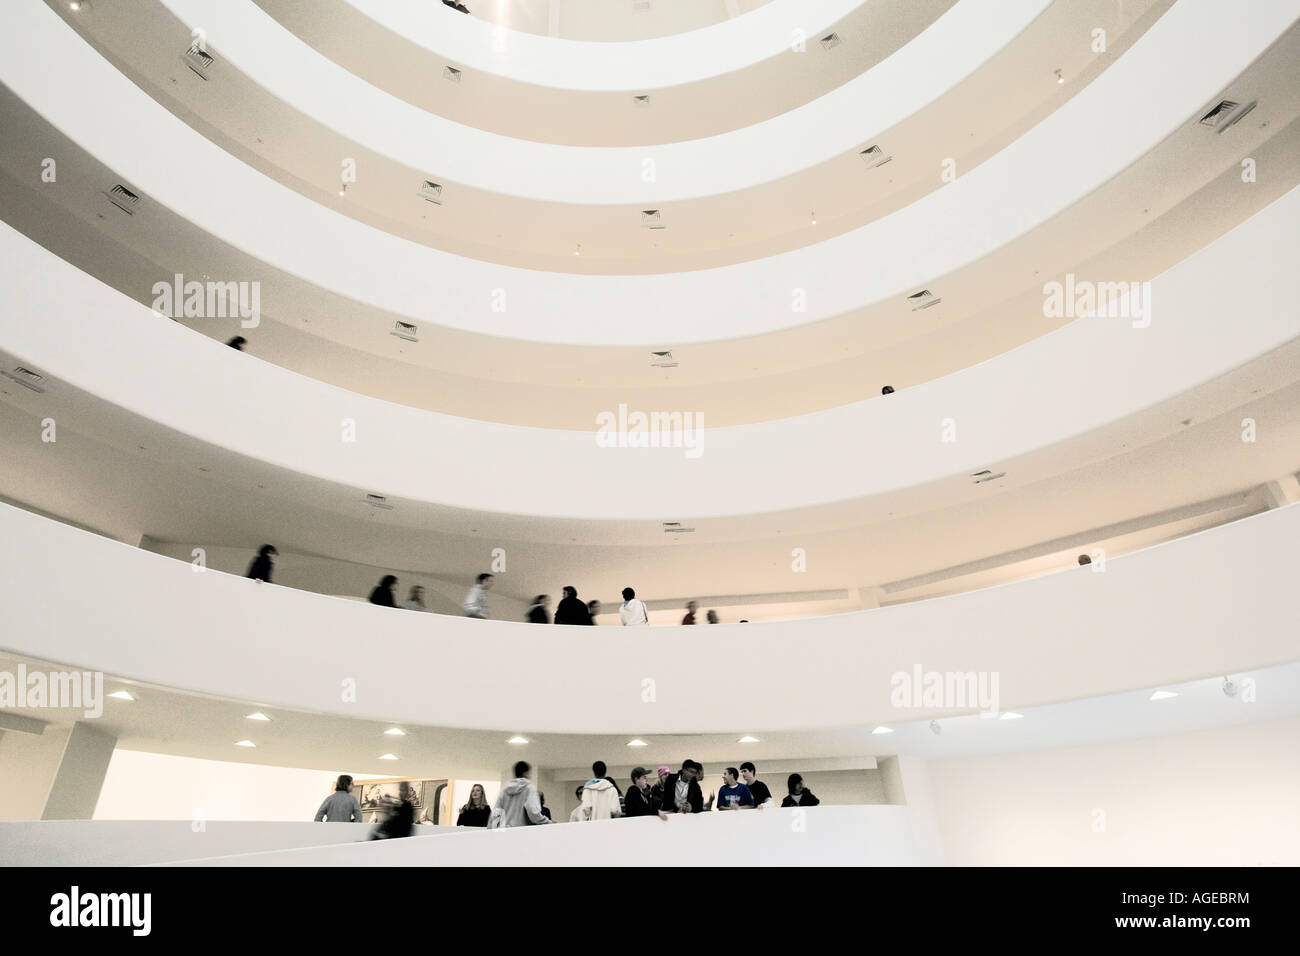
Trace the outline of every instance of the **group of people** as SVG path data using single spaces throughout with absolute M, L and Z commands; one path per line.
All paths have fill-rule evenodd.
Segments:
M 569 822 L 586 822 L 624 817 L 659 816 L 711 812 L 726 811 L 774 807 L 775 799 L 767 785 L 758 779 L 755 765 L 749 761 L 723 770 L 721 787 L 706 799 L 701 784 L 704 772 L 702 764 L 687 758 L 675 774 L 665 765 L 653 772 L 657 782 L 651 783 L 651 770 L 636 766 L 630 774 L 631 785 L 625 794 L 609 775 L 604 761 L 593 762 L 591 779 L 575 789 L 579 804 L 570 815 Z M 521 760 L 513 766 L 514 777 L 503 786 L 495 802 L 489 806 L 484 786 L 474 783 L 466 803 L 460 808 L 456 823 L 457 827 L 502 828 L 553 823 L 544 795 L 531 783 L 531 765 Z M 312 819 L 317 822 L 363 822 L 362 808 L 353 794 L 353 777 L 344 774 L 337 779 L 335 790 L 321 805 Z M 409 784 L 399 783 L 399 802 L 371 834 L 371 840 L 410 836 L 416 815 Z M 800 773 L 790 774 L 781 808 L 816 806 L 821 801 L 804 786 Z
M 550 611 L 550 596 L 545 594 L 536 596 L 526 615 L 526 620 L 531 623 L 571 625 L 594 625 L 602 611 L 601 602 L 594 600 L 584 603 L 573 586 L 565 586 L 553 616 Z M 487 595 L 495 583 L 495 575 L 485 572 L 479 574 L 462 604 L 465 617 L 484 619 L 488 618 Z M 622 590 L 623 602 L 618 609 L 622 626 L 647 626 L 649 622 L 646 604 L 637 598 L 634 588 L 628 587 Z M 262 546 L 248 569 L 247 577 L 270 583 L 274 565 L 273 558 L 279 554 L 273 545 L 267 544 Z M 397 599 L 398 576 L 390 574 L 384 576 L 369 594 L 369 603 L 392 608 L 399 607 Z M 424 588 L 420 585 L 413 585 L 400 608 L 417 611 L 429 611 L 424 602 Z M 681 625 L 696 625 L 697 601 L 687 601 Z M 706 614 L 707 624 L 719 624 L 719 618 L 715 610 L 709 609 Z

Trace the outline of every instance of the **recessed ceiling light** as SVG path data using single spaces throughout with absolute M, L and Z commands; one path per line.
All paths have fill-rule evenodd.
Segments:
M 250 740 L 242 740 L 235 742 L 235 746 L 250 748 L 257 746 Z
M 759 739 L 750 735 L 746 735 L 741 738 L 739 738 L 737 742 L 743 744 L 755 743 L 759 742 Z
M 385 735 L 398 736 L 406 736 L 405 732 L 399 728 L 390 728 L 384 732 Z
M 508 740 L 507 743 L 517 745 L 523 745 L 529 743 L 527 739 L 521 736 L 516 735 Z
M 256 712 L 245 716 L 246 719 L 258 721 L 269 721 L 270 719 L 268 716 L 260 712 Z
M 133 701 L 136 699 L 127 691 L 123 690 L 106 695 L 109 697 L 126 701 Z
M 1056 76 L 1058 85 L 1065 83 L 1063 76 L 1061 68 L 1054 71 L 1054 75 Z
M 874 735 L 882 734 L 886 734 L 894 732 L 892 728 L 890 728 L 883 726 L 878 726 L 870 732 Z
M 647 742 L 639 739 L 634 739 L 628 742 L 627 746 L 632 747 L 641 747 L 648 746 Z
M 1024 715 L 1014 712 L 1005 712 L 999 716 L 999 720 L 1015 720 L 1022 719 Z
M 397 760 L 398 758 L 396 755 L 390 753 L 382 755 L 377 759 L 386 760 Z
M 1158 690 L 1153 692 L 1149 698 L 1150 701 L 1164 700 L 1173 698 L 1178 696 L 1178 693 L 1166 691 Z

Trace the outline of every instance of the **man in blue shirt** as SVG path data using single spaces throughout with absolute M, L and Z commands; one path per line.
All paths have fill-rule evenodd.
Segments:
M 718 792 L 718 809 L 723 810 L 739 809 L 744 807 L 753 808 L 755 803 L 752 793 L 746 785 L 738 782 L 738 769 L 729 766 L 724 772 L 724 785 Z

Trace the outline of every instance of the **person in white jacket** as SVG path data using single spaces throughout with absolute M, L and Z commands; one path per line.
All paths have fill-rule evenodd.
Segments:
M 541 813 L 541 806 L 538 792 L 529 779 L 531 768 L 527 761 L 518 761 L 514 767 L 515 777 L 502 787 L 488 821 L 488 829 L 508 828 L 517 826 L 550 824 L 551 820 Z
M 580 822 L 586 822 L 616 818 L 622 815 L 617 787 L 605 778 L 593 778 L 586 783 L 582 790 L 581 804 L 576 810 L 572 818 Z
M 629 587 L 623 589 L 622 594 L 624 601 L 620 608 L 620 618 L 623 626 L 643 626 L 648 625 L 648 614 L 645 604 L 635 597 L 635 590 Z

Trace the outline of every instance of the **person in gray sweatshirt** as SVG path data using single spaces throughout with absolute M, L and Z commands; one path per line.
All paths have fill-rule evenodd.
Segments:
M 352 776 L 344 774 L 338 778 L 334 792 L 324 800 L 313 819 L 314 822 L 363 822 L 362 812 L 359 803 L 352 794 L 354 784 Z
M 548 824 L 553 822 L 542 813 L 538 792 L 528 778 L 532 767 L 527 762 L 520 760 L 513 766 L 514 778 L 504 785 L 498 795 L 488 826 L 493 829 L 519 826 Z

